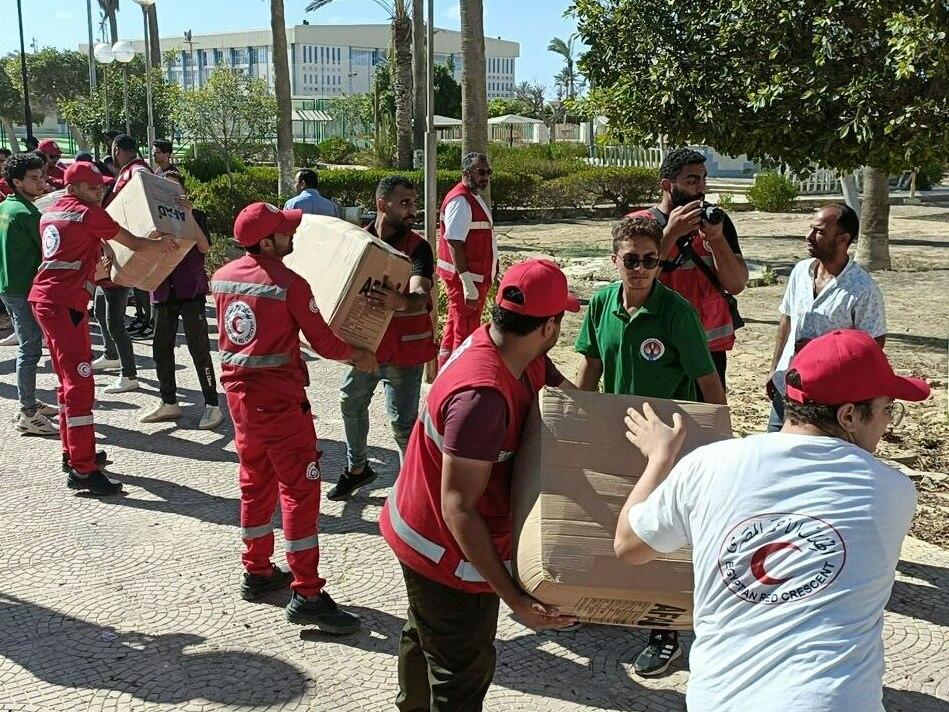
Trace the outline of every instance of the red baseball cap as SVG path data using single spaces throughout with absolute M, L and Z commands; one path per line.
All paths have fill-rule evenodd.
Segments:
M 74 162 L 65 169 L 64 176 L 64 185 L 71 185 L 79 183 L 84 183 L 93 186 L 101 185 L 107 182 L 105 178 L 96 166 L 92 163 L 80 162 Z
M 879 397 L 886 397 L 908 401 L 922 401 L 930 395 L 930 386 L 919 378 L 903 377 L 895 374 L 882 349 L 867 333 L 856 329 L 834 330 L 809 342 L 793 357 L 789 368 L 798 371 L 802 385 L 799 389 L 787 383 L 787 397 L 798 403 L 811 402 L 824 405 L 836 405 L 866 401 Z
M 51 157 L 57 158 L 62 155 L 62 151 L 56 142 L 50 139 L 46 139 L 39 142 L 38 149 Z
M 282 210 L 271 204 L 262 202 L 257 202 L 249 205 L 243 209 L 237 217 L 234 224 L 234 238 L 241 246 L 251 246 L 276 233 L 293 234 L 301 222 L 303 211 L 298 209 Z
M 580 307 L 578 298 L 568 290 L 567 278 L 555 262 L 545 259 L 528 259 L 512 266 L 505 272 L 496 295 L 496 304 L 509 311 L 527 316 L 538 317 L 548 317 L 555 316 L 565 311 L 578 312 Z M 523 295 L 523 303 L 518 303 L 504 298 L 505 288 L 516 287 Z

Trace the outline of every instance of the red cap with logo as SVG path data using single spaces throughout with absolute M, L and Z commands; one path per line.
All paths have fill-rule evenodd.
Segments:
M 243 209 L 237 217 L 234 224 L 234 238 L 241 246 L 251 246 L 276 233 L 292 235 L 300 224 L 304 212 L 298 209 L 282 210 L 271 204 L 262 202 L 258 202 L 249 205 Z
M 62 151 L 56 142 L 50 139 L 46 139 L 38 142 L 38 149 L 53 158 L 58 158 L 62 155 Z
M 809 402 L 824 405 L 838 405 L 846 403 L 857 403 L 883 397 L 908 401 L 922 401 L 930 395 L 930 387 L 926 382 L 917 378 L 899 376 L 895 374 L 882 349 L 867 333 L 856 329 L 835 330 L 809 342 L 793 357 L 789 368 L 796 370 L 800 377 L 801 388 L 787 384 L 787 396 L 793 401 L 800 403 Z
M 578 298 L 568 290 L 567 278 L 555 262 L 545 259 L 529 259 L 512 266 L 505 272 L 496 295 L 496 304 L 506 310 L 527 316 L 538 317 L 548 317 L 555 316 L 565 311 L 578 312 L 580 307 Z M 511 287 L 517 288 L 523 296 L 522 304 L 504 297 L 505 290 Z
M 93 186 L 101 185 L 107 182 L 105 178 L 99 170 L 94 164 L 85 162 L 75 162 L 66 168 L 63 180 L 65 185 L 73 185 L 79 183 L 83 183 Z

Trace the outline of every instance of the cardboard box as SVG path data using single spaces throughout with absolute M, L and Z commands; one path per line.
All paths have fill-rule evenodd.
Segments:
M 182 187 L 175 181 L 159 177 L 145 171 L 139 171 L 107 207 L 107 212 L 127 231 L 139 237 L 146 237 L 156 229 L 163 234 L 173 235 L 178 239 L 179 248 L 169 253 L 159 254 L 146 250 L 133 250 L 111 240 L 105 244 L 105 253 L 114 260 L 110 277 L 115 284 L 151 291 L 157 288 L 193 247 L 200 230 L 190 210 L 182 207 L 177 203 L 177 197 L 183 193 Z
M 392 312 L 371 307 L 365 296 L 373 285 L 381 285 L 386 279 L 395 289 L 402 289 L 411 276 L 411 263 L 408 257 L 366 231 L 340 219 L 325 216 L 305 215 L 295 235 L 293 252 L 284 259 L 285 265 L 305 278 L 312 289 L 317 306 L 325 320 L 336 335 L 353 346 L 376 350 L 391 320 Z
M 526 424 L 512 482 L 515 578 L 527 593 L 587 622 L 665 629 L 691 629 L 693 582 L 690 551 L 684 548 L 641 566 L 632 566 L 617 559 L 612 544 L 620 511 L 645 466 L 645 458 L 626 439 L 623 419 L 628 407 L 642 408 L 643 398 L 544 388 Z M 683 414 L 687 429 L 683 455 L 701 445 L 732 437 L 729 409 L 723 406 L 649 399 L 651 407 L 668 423 L 674 411 Z

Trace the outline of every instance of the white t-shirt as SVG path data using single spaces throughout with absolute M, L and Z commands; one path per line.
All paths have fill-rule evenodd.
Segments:
M 695 642 L 691 650 L 687 701 L 689 712 L 782 709 L 816 712 L 882 712 L 883 610 L 890 595 L 901 546 L 915 509 L 916 493 L 910 480 L 857 446 L 832 437 L 769 433 L 707 445 L 685 456 L 647 500 L 631 508 L 628 520 L 634 532 L 655 551 L 671 552 L 689 543 L 693 549 Z
M 795 351 L 795 344 L 802 339 L 813 339 L 837 329 L 857 328 L 876 338 L 886 334 L 885 306 L 881 291 L 871 276 L 851 259 L 840 273 L 828 283 L 818 296 L 814 297 L 814 278 L 818 260 L 809 258 L 798 263 L 792 271 L 779 310 L 781 314 L 790 317 L 790 332 L 775 372 L 774 383 L 781 393 L 786 393 L 785 375 Z
M 472 215 L 471 206 L 462 194 L 452 199 L 445 207 L 444 223 L 445 227 L 445 239 L 452 241 L 465 242 L 472 225 Z M 494 266 L 492 270 L 491 279 L 495 278 L 498 259 L 498 250 L 496 237 L 492 228 L 492 262 Z M 491 213 L 486 204 L 480 195 L 475 195 L 477 200 L 492 224 L 493 222 Z

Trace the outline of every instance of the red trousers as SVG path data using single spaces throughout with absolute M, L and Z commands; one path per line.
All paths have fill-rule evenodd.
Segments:
M 319 549 L 317 533 L 320 501 L 320 476 L 315 429 L 304 393 L 296 403 L 239 392 L 227 391 L 227 399 L 235 431 L 235 444 L 240 462 L 239 478 L 241 535 L 245 546 L 242 560 L 247 572 L 269 576 L 274 548 L 273 520 L 279 492 L 287 560 L 294 579 L 291 588 L 301 596 L 310 597 L 320 593 L 326 581 L 318 576 Z
M 444 327 L 443 335 L 438 356 L 438 362 L 439 368 L 443 367 L 455 349 L 481 325 L 481 318 L 490 283 L 478 283 L 478 303 L 476 308 L 469 307 L 465 299 L 460 279 L 456 277 L 443 282 L 446 293 L 448 305 L 448 312 Z
M 88 474 L 97 469 L 95 458 L 95 436 L 92 410 L 95 398 L 93 372 L 90 364 L 92 355 L 88 312 L 74 310 L 61 306 L 43 303 L 32 303 L 33 312 L 47 340 L 53 367 L 59 381 L 57 396 L 60 411 L 59 426 L 62 446 L 73 469 L 80 474 Z

